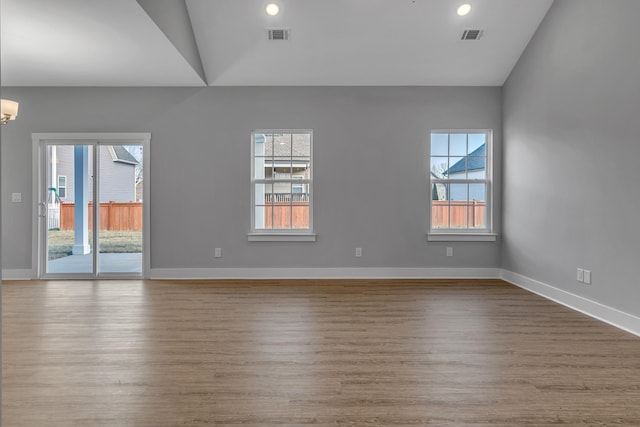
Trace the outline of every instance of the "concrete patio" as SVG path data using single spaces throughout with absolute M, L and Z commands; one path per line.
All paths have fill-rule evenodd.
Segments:
M 142 274 L 142 253 L 100 253 L 98 257 L 98 268 L 99 273 L 121 273 Z M 92 266 L 93 258 L 93 254 L 85 255 L 72 255 L 48 261 L 47 269 L 47 273 L 57 274 L 64 273 L 82 273 L 91 274 L 93 270 Z

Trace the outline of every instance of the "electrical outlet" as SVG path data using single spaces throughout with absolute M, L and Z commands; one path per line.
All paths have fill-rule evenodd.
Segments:
M 591 271 L 585 269 L 583 272 L 583 282 L 586 284 L 591 284 Z
M 358 257 L 362 257 L 362 249 L 361 247 L 357 247 L 355 252 L 355 256 Z
M 13 193 L 11 194 L 12 198 L 12 202 L 16 203 L 20 203 L 22 201 L 22 197 L 21 193 Z
M 584 278 L 584 270 L 580 268 L 577 268 L 577 281 L 582 282 L 583 282 Z
M 214 253 L 215 258 L 221 258 L 222 256 L 221 248 L 215 248 Z
M 453 255 L 453 247 L 447 247 L 446 250 L 446 256 L 448 257 L 452 257 Z

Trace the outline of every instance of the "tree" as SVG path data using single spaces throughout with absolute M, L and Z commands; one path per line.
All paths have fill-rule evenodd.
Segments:
M 143 180 L 143 147 L 138 145 L 132 146 L 123 146 L 138 162 L 135 169 L 135 180 L 136 184 Z
M 433 164 L 431 167 L 431 172 L 439 179 L 443 178 L 444 174 L 447 170 L 448 169 L 446 161 L 438 164 Z

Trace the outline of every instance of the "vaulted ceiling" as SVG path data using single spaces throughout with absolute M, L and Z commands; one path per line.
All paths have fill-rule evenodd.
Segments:
M 275 18 L 265 13 L 265 0 L 0 0 L 1 62 L 0 78 L 2 86 L 207 86 L 270 85 L 409 85 L 498 86 L 502 85 L 554 0 L 275 0 L 281 11 Z M 289 40 L 268 40 L 268 29 L 287 29 Z M 461 40 L 462 31 L 470 29 L 483 30 L 480 40 Z M 461 17 L 456 14 L 457 7 L 465 1 L 472 5 L 471 14 Z

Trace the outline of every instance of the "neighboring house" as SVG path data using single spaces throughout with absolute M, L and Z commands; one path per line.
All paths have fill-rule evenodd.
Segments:
M 476 178 L 480 179 L 485 177 L 486 169 L 486 144 L 483 144 L 467 156 L 457 162 L 442 174 L 450 179 L 472 179 Z M 469 201 L 476 200 L 485 200 L 486 195 L 484 189 L 478 186 L 469 186 Z M 450 188 L 450 200 L 467 200 L 466 189 L 453 185 Z
M 295 183 L 295 180 L 299 180 L 310 179 L 310 140 L 308 135 L 304 134 L 294 134 L 291 142 L 291 134 L 279 134 L 271 135 L 267 134 L 265 137 L 265 178 L 293 180 L 290 189 L 288 184 L 280 183 L 274 183 L 273 194 L 303 194 L 305 195 L 309 193 L 308 185 L 301 183 Z
M 444 184 L 440 183 L 436 183 L 432 185 L 432 200 L 447 200 L 447 194 L 446 187 Z M 432 177 L 437 179 L 441 179 L 442 177 L 433 172 L 430 173 Z
M 100 202 L 137 202 L 136 191 L 136 167 L 139 163 L 124 146 L 100 146 L 100 177 L 101 183 Z M 74 203 L 74 146 L 59 145 L 54 147 L 56 160 L 55 165 L 51 165 L 51 175 L 49 179 L 48 188 L 55 188 L 60 201 L 64 203 Z M 93 186 L 93 163 L 89 161 L 89 185 Z M 90 195 L 90 200 L 94 199 Z

